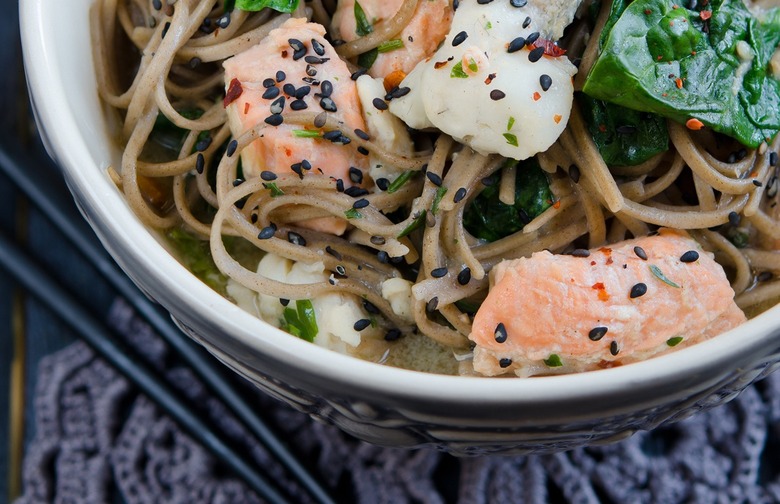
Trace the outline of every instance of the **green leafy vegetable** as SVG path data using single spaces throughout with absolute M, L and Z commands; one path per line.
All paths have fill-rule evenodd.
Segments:
M 665 276 L 663 272 L 655 265 L 650 265 L 649 268 L 653 275 L 663 282 L 672 287 L 680 288 L 680 286 Z
M 234 10 L 236 1 L 234 0 L 225 0 L 223 4 L 223 8 L 225 12 L 231 12 Z
M 349 219 L 361 219 L 363 216 L 361 212 L 354 208 L 350 208 L 344 212 L 346 218 Z
M 178 154 L 189 131 L 177 126 L 166 116 L 161 112 L 159 112 L 149 138 L 159 145 Z M 204 112 L 201 108 L 193 108 L 178 109 L 179 114 L 188 119 L 194 120 L 200 118 Z M 208 132 L 202 132 L 201 134 Z
M 452 78 L 467 78 L 469 77 L 467 73 L 463 70 L 463 66 L 461 61 L 460 63 L 460 61 L 454 65 L 451 71 L 450 76 Z
M 504 133 L 503 136 L 506 139 L 507 143 L 511 145 L 516 147 L 519 145 L 518 142 L 517 136 L 511 133 Z
M 235 5 L 238 9 L 246 11 L 259 11 L 265 8 L 269 8 L 276 11 L 286 13 L 292 13 L 298 6 L 300 0 L 235 0 Z
M 563 366 L 563 364 L 559 355 L 555 354 L 551 354 L 548 358 L 548 359 L 543 360 L 544 364 L 548 366 L 549 367 L 559 367 Z
M 730 136 L 750 147 L 756 147 L 780 131 L 780 81 L 774 78 L 769 68 L 769 62 L 780 41 L 780 9 L 767 10 L 760 18 L 754 18 L 741 0 L 716 0 L 698 3 L 693 11 L 668 0 L 636 0 L 629 3 L 618 1 L 614 3 L 607 27 L 602 36 L 602 50 L 585 83 L 584 91 L 592 97 L 641 111 L 656 113 L 682 123 L 693 117 L 715 130 Z
M 285 331 L 309 342 L 313 342 L 318 333 L 318 329 L 315 312 L 311 300 L 298 300 L 296 303 L 296 308 L 286 307 L 283 313 L 284 318 L 282 322 L 282 327 Z
M 666 343 L 669 347 L 673 347 L 677 345 L 682 342 L 684 338 L 681 336 L 678 336 L 670 338 L 666 341 Z
M 359 2 L 356 1 L 353 10 L 356 22 L 356 34 L 361 37 L 365 36 L 373 32 L 373 26 L 371 22 L 367 19 L 365 12 Z
M 226 291 L 227 279 L 217 268 L 212 258 L 208 240 L 203 240 L 192 234 L 180 228 L 173 228 L 165 235 L 177 252 L 177 256 L 184 266 L 203 282 L 216 291 L 224 295 Z
M 397 192 L 414 174 L 414 171 L 405 171 L 392 182 L 388 187 L 386 192 L 390 194 Z
M 520 163 L 517 167 L 516 172 L 515 201 L 514 205 L 506 205 L 499 200 L 499 189 L 498 184 L 491 185 L 483 190 L 465 209 L 463 223 L 467 231 L 476 237 L 492 242 L 521 230 L 525 224 L 551 206 L 553 198 L 547 176 L 536 160 L 532 159 Z
M 372 67 L 378 56 L 379 52 L 376 48 L 359 55 L 357 62 L 359 66 L 368 69 Z
M 637 111 L 595 99 L 580 93 L 578 99 L 590 133 L 604 160 L 610 166 L 632 166 L 640 164 L 659 154 L 668 150 L 669 138 L 665 119 L 658 115 Z
M 275 182 L 268 182 L 263 184 L 263 186 L 267 189 L 271 191 L 271 196 L 274 197 L 280 196 L 285 194 L 277 185 Z

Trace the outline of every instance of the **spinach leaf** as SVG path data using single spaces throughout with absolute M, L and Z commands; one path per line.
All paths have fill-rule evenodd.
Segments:
M 172 228 L 166 235 L 169 242 L 174 248 L 181 263 L 196 276 L 210 287 L 224 296 L 226 292 L 227 279 L 217 268 L 212 258 L 208 241 L 199 238 L 180 228 Z
M 292 13 L 298 6 L 300 0 L 235 0 L 235 7 L 241 10 L 248 11 L 259 11 L 265 8 L 269 8 L 276 11 L 286 13 Z
M 465 211 L 463 220 L 465 229 L 475 237 L 492 242 L 521 230 L 530 221 L 552 205 L 553 196 L 549 187 L 549 181 L 546 174 L 535 159 L 531 159 L 519 163 L 517 169 L 514 205 L 506 205 L 499 200 L 499 184 L 494 184 L 487 187 L 469 204 Z
M 709 2 L 699 2 L 693 11 L 676 4 L 671 0 L 636 0 L 626 5 L 625 0 L 614 3 L 610 23 L 611 29 L 604 33 L 602 50 L 585 83 L 584 91 L 592 97 L 637 110 L 656 113 L 682 123 L 692 118 L 753 148 L 775 136 L 780 128 L 780 82 L 773 77 L 768 67 L 769 60 L 780 42 L 780 10 L 770 10 L 759 19 L 752 16 L 741 0 L 713 0 Z
M 189 131 L 177 126 L 166 116 L 161 112 L 159 112 L 149 138 L 159 145 L 178 154 Z M 188 119 L 194 120 L 200 118 L 204 112 L 201 108 L 193 108 L 178 110 L 179 114 Z
M 307 341 L 312 342 L 318 333 L 318 326 L 316 320 L 316 313 L 310 300 L 298 300 L 296 303 L 296 308 L 286 307 L 283 313 L 284 318 L 282 321 L 282 329 L 298 337 Z
M 658 115 L 644 112 L 640 112 L 592 98 L 583 94 L 578 94 L 578 100 L 590 133 L 602 156 L 609 166 L 632 166 L 640 164 L 656 155 L 668 150 L 669 138 L 665 119 Z
M 365 36 L 373 32 L 373 26 L 366 16 L 365 12 L 359 2 L 355 0 L 354 8 L 353 10 L 356 22 L 356 34 L 361 37 Z

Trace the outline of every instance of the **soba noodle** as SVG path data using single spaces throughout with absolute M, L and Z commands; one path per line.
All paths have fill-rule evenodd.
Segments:
M 371 202 L 344 238 L 297 227 L 294 222 L 324 216 L 342 217 L 355 199 L 334 189 L 334 181 L 325 177 L 281 175 L 274 181 L 280 193 L 273 196 L 261 178 L 240 182 L 239 156 L 224 155 L 231 135 L 222 101 L 225 92 L 221 61 L 261 41 L 290 16 L 265 9 L 259 12 L 223 11 L 223 2 L 195 0 L 164 1 L 158 11 L 153 0 L 97 0 L 91 13 L 93 47 L 100 95 L 122 124 L 118 137 L 124 147 L 121 164 L 111 169 L 135 214 L 150 227 L 163 230 L 179 226 L 210 242 L 219 271 L 252 290 L 287 300 L 307 299 L 331 292 L 350 293 L 370 302 L 383 315 L 379 324 L 387 330 L 416 331 L 446 347 L 467 353 L 473 312 L 464 307 L 485 297 L 490 269 L 504 259 L 525 257 L 544 249 L 563 252 L 645 235 L 660 226 L 687 230 L 725 266 L 742 309 L 770 306 L 780 297 L 780 227 L 777 221 L 777 169 L 769 159 L 780 147 L 778 139 L 729 161 L 711 132 L 693 132 L 671 121 L 667 124 L 672 145 L 669 151 L 632 168 L 606 165 L 576 104 L 566 131 L 550 149 L 536 157 L 548 176 L 555 203 L 517 232 L 489 243 L 473 237 L 464 227 L 464 213 L 491 176 L 500 181 L 500 200 L 513 203 L 516 172 L 497 155 L 481 155 L 444 134 L 420 133 L 417 145 L 429 146 L 408 158 L 386 150 L 344 128 L 353 148 L 363 148 L 387 164 L 415 173 L 426 171 L 441 176 L 443 191 L 426 177 L 414 176 L 396 192 L 376 191 L 364 197 Z M 293 285 L 269 279 L 231 255 L 225 237 L 239 238 L 261 251 L 304 263 L 320 261 L 338 281 Z M 354 58 L 400 33 L 415 11 L 417 0 L 405 0 L 396 16 L 378 25 L 370 35 L 336 47 L 342 58 Z M 150 138 L 160 115 L 188 132 L 175 159 L 161 161 L 151 154 Z M 397 276 L 414 281 L 413 324 L 398 316 L 382 293 L 382 283 Z M 597 53 L 598 33 L 587 35 L 586 23 L 580 23 L 566 36 L 570 55 L 583 54 L 575 85 L 579 88 Z M 285 122 L 311 128 L 340 129 L 333 117 L 303 111 L 285 114 Z M 310 17 L 328 27 L 335 2 L 316 0 L 304 3 L 291 15 Z M 270 127 L 263 123 L 235 139 L 231 149 L 239 152 Z M 435 279 L 431 271 L 443 267 L 456 272 L 469 268 L 471 280 L 462 286 L 454 274 Z M 295 233 L 297 243 L 283 238 L 258 239 L 258 232 L 268 226 L 278 226 L 277 237 Z M 610 2 L 603 2 L 596 30 L 604 25 Z M 735 232 L 747 237 L 738 247 L 728 239 Z M 183 112 L 194 107 L 203 111 L 198 117 Z M 419 231 L 404 233 L 419 223 Z M 437 198 L 438 213 L 430 211 Z

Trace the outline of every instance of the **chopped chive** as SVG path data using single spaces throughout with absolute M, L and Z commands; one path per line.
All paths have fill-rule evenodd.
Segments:
M 440 203 L 444 196 L 447 192 L 447 187 L 438 187 L 432 204 L 431 211 L 435 216 L 438 211 Z
M 666 343 L 669 347 L 673 347 L 677 345 L 682 342 L 684 338 L 681 336 L 677 336 L 671 338 L 666 341 Z
M 356 1 L 354 5 L 354 14 L 356 22 L 356 27 L 355 31 L 358 36 L 363 37 L 373 32 L 373 26 L 368 20 L 366 16 L 365 12 L 359 2 Z
M 321 132 L 317 130 L 296 129 L 292 131 L 293 136 L 300 138 L 316 138 L 321 136 Z
M 347 219 L 361 219 L 363 216 L 361 212 L 354 208 L 347 209 L 344 213 Z
M 471 71 L 476 73 L 479 69 L 479 67 L 476 61 L 472 58 L 470 58 L 468 63 L 468 67 Z
M 508 144 L 513 146 L 518 147 L 519 144 L 516 135 L 515 135 L 511 133 L 504 133 L 503 136 L 506 140 Z
M 513 116 L 510 116 L 508 120 L 507 127 L 507 131 L 510 131 L 514 125 L 516 120 L 515 119 Z
M 662 271 L 658 267 L 654 265 L 650 265 L 649 267 L 654 276 L 668 285 L 675 288 L 679 288 L 681 286 L 674 282 L 665 276 Z
M 377 51 L 380 53 L 384 53 L 399 49 L 404 47 L 404 42 L 400 39 L 393 39 L 384 42 L 377 46 Z
M 398 239 L 403 238 L 422 226 L 425 221 L 427 212 L 423 209 L 415 218 L 413 222 L 406 227 L 397 237 Z
M 271 196 L 274 197 L 281 196 L 285 194 L 276 184 L 275 182 L 269 182 L 263 184 L 265 188 L 271 191 Z
M 412 171 L 405 171 L 391 183 L 388 187 L 386 192 L 391 194 L 399 190 L 412 176 L 414 172 Z
M 543 360 L 544 364 L 548 366 L 549 367 L 559 367 L 563 366 L 563 364 L 560 358 L 557 354 L 551 354 L 548 358 L 548 359 Z

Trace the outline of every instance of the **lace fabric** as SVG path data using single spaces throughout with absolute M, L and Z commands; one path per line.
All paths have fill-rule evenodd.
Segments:
M 415 503 L 570 502 L 575 503 L 780 502 L 780 375 L 775 374 L 745 390 L 738 398 L 726 405 L 652 432 L 641 432 L 617 444 L 548 455 L 456 459 L 432 450 L 406 450 L 376 447 L 356 440 L 333 427 L 322 425 L 257 391 L 256 405 L 341 502 L 376 503 Z M 24 493 L 17 503 L 58 502 L 111 502 L 118 494 L 126 503 L 261 503 L 240 480 L 221 469 L 212 456 L 88 348 L 79 341 L 41 361 L 35 403 L 35 436 L 24 461 Z M 202 406 L 205 418 L 242 447 L 271 480 L 276 481 L 298 502 L 307 503 L 307 497 L 219 401 L 184 367 L 177 366 L 164 343 L 120 300 L 115 301 L 108 320 L 126 339 L 128 344 L 148 357 L 178 391 Z

